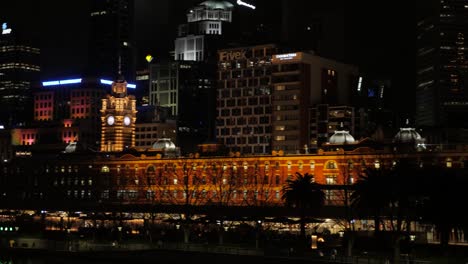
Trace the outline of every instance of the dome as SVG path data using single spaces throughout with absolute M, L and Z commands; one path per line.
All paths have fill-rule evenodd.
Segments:
M 419 133 L 414 129 L 416 128 L 400 128 L 400 131 L 395 135 L 394 140 L 395 142 L 404 143 L 417 143 L 421 141 L 423 139 L 422 138 Z
M 354 143 L 355 141 L 354 137 L 347 131 L 343 130 L 338 130 L 334 132 L 334 134 L 330 137 L 329 142 L 331 144 L 341 144 L 339 145 Z
M 226 10 L 231 9 L 235 6 L 229 2 L 225 1 L 223 1 L 207 0 L 209 1 L 205 1 L 199 4 L 199 6 L 204 6 L 209 9 L 219 9 Z
M 175 144 L 168 138 L 160 138 L 162 139 L 158 139 L 153 145 L 152 148 L 155 149 L 173 150 L 177 149 L 176 148 Z
M 70 142 L 69 145 L 67 145 L 64 152 L 67 153 L 71 153 L 76 152 L 77 146 L 77 142 Z

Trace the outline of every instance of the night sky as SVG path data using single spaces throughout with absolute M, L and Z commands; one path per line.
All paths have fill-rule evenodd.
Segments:
M 321 1 L 301 0 L 288 0 L 290 4 L 297 4 L 299 10 L 334 12 L 326 9 L 337 9 L 337 14 L 343 14 L 343 21 L 338 23 L 344 23 L 343 32 L 337 32 L 338 42 L 343 41 L 345 61 L 359 66 L 362 71 L 390 78 L 394 89 L 393 95 L 398 97 L 401 91 L 408 91 L 410 87 L 414 87 L 415 59 L 415 4 L 411 1 L 356 1 L 334 0 Z M 87 1 L 79 0 L 60 1 L 56 0 L 16 0 L 14 1 L 3 1 L 0 10 L 0 20 L 16 24 L 19 30 L 28 32 L 28 37 L 40 44 L 42 51 L 42 79 L 76 75 L 83 70 L 86 63 L 88 37 L 87 39 L 88 23 Z M 144 56 L 150 52 L 157 58 L 168 57 L 173 44 L 178 24 L 185 22 L 185 11 L 201 0 L 136 0 L 135 7 L 136 11 L 135 28 L 138 63 L 144 66 Z M 250 0 L 258 5 L 256 21 L 261 21 L 264 16 L 265 21 L 275 21 L 267 14 L 274 14 L 268 8 L 278 9 L 281 0 Z

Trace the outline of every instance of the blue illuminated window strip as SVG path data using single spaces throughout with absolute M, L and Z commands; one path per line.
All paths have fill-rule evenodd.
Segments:
M 60 85 L 70 84 L 81 83 L 82 79 L 80 78 L 78 79 L 72 79 L 58 81 L 60 82 Z
M 43 86 L 50 86 L 61 85 L 72 84 L 81 83 L 82 81 L 82 79 L 80 78 L 78 79 L 70 79 L 54 81 L 50 81 L 42 82 Z
M 100 82 L 103 84 L 111 85 L 112 83 L 112 81 L 101 79 L 100 78 Z
M 109 80 L 101 79 L 100 78 L 100 82 L 101 84 L 112 85 L 113 82 Z M 134 89 L 136 89 L 136 85 L 134 84 L 127 83 L 127 88 Z
M 43 86 L 47 86 L 60 85 L 60 82 L 58 81 L 48 81 L 46 82 L 42 82 Z
M 45 86 L 52 86 L 63 85 L 81 83 L 82 81 L 82 79 L 80 78 L 78 79 L 70 79 L 54 81 L 48 81 L 42 82 L 42 85 Z M 101 84 L 112 85 L 113 82 L 109 80 L 101 79 L 100 78 L 100 82 Z M 134 89 L 136 89 L 136 85 L 134 84 L 129 84 L 128 82 L 127 87 L 127 88 Z

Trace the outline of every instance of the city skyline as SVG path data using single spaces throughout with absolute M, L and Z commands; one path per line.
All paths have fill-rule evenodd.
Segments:
M 317 4 L 319 8 L 309 1 L 300 1 L 299 5 L 304 5 L 304 9 L 318 10 L 325 13 L 336 12 L 342 13 L 346 27 L 339 32 L 346 48 L 345 62 L 357 65 L 360 69 L 397 80 L 396 87 L 404 86 L 405 81 L 410 82 L 415 69 L 409 67 L 405 64 L 415 60 L 411 52 L 414 50 L 415 37 L 414 32 L 416 18 L 414 14 L 415 5 L 407 4 L 405 10 L 398 10 L 398 4 L 391 1 L 385 3 L 373 4 L 361 2 L 350 4 L 343 1 L 334 1 L 335 5 Z M 53 79 L 57 77 L 77 75 L 82 72 L 86 64 L 88 31 L 88 7 L 84 1 L 71 2 L 47 1 L 39 4 L 34 1 L 23 0 L 12 3 L 7 2 L 0 12 L 0 19 L 16 24 L 21 28 L 17 30 L 33 32 L 42 49 L 42 79 Z M 137 61 L 140 66 L 145 64 L 144 58 L 148 53 L 153 55 L 156 59 L 167 59 L 170 51 L 174 49 L 174 41 L 178 23 L 183 23 L 185 14 L 188 9 L 201 1 L 190 1 L 179 1 L 176 6 L 168 1 L 135 1 L 135 8 L 136 15 L 135 22 L 136 44 L 138 51 Z M 37 10 L 41 10 L 38 23 L 30 23 L 28 19 L 31 14 L 22 9 L 23 5 L 32 6 Z M 263 15 L 268 20 L 267 10 L 279 7 L 265 7 L 265 1 L 258 0 L 259 7 L 254 11 Z M 401 61 L 407 61 L 404 65 L 399 65 L 402 70 L 397 73 L 393 69 Z M 55 21 L 64 21 L 59 24 Z M 392 15 L 398 12 L 398 16 Z

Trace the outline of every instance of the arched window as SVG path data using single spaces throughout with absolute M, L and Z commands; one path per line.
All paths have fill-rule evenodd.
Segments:
M 337 169 L 337 165 L 335 161 L 328 161 L 325 166 L 326 169 Z
M 102 166 L 101 171 L 103 173 L 109 173 L 110 171 L 109 167 L 107 166 Z

